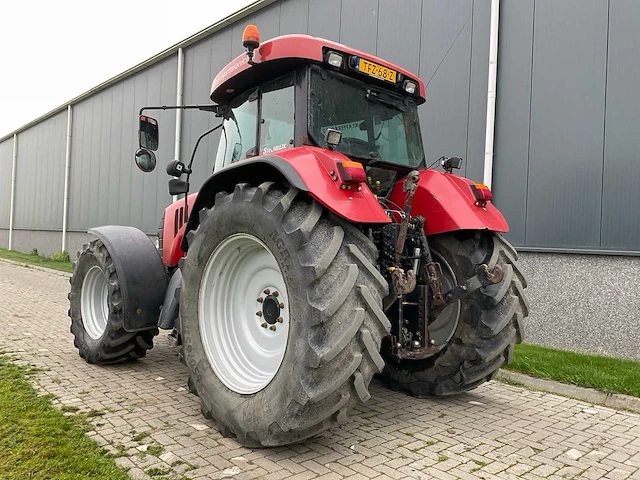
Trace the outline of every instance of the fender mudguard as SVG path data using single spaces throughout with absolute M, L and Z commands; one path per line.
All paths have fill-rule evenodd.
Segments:
M 186 233 L 196 229 L 199 223 L 199 213 L 202 208 L 211 207 L 214 203 L 216 193 L 223 191 L 232 191 L 235 184 L 244 182 L 255 184 L 267 181 L 285 181 L 294 187 L 307 193 L 330 211 L 352 222 L 362 224 L 383 224 L 392 222 L 369 188 L 365 186 L 359 192 L 354 185 L 342 189 L 343 182 L 336 163 L 350 160 L 346 156 L 338 152 L 310 146 L 304 146 L 279 151 L 275 154 L 263 155 L 236 162 L 217 171 L 201 187 L 188 220 L 181 246 L 182 250 L 187 251 Z
M 476 199 L 470 186 L 476 182 L 459 176 L 434 170 L 421 170 L 418 188 L 415 194 L 411 211 L 411 215 L 421 215 L 426 219 L 425 234 L 431 235 L 459 230 L 489 230 L 497 232 L 506 232 L 510 229 L 505 219 L 499 210 L 489 201 L 485 207 L 476 204 Z M 407 195 L 402 190 L 402 183 L 404 179 L 395 185 L 390 200 L 403 207 Z
M 133 227 L 123 226 L 103 226 L 90 229 L 88 233 L 95 235 L 104 243 L 113 261 L 121 288 L 123 302 L 124 322 L 124 331 L 133 332 L 156 328 L 168 281 L 164 267 L 157 250 L 148 236 L 141 231 Z

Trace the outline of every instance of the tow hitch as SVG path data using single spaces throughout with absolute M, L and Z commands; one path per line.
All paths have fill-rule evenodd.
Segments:
M 483 287 L 501 282 L 503 277 L 503 271 L 500 265 L 496 264 L 492 271 L 487 264 L 481 264 L 476 270 L 476 275 L 470 278 L 462 284 L 456 286 L 444 295 L 444 303 L 431 311 L 430 314 L 438 313 L 448 306 L 454 303 L 460 299 Z
M 495 265 L 492 270 L 487 264 L 482 264 L 476 268 L 476 275 L 457 285 L 442 296 L 443 302 L 434 302 L 434 296 L 427 285 L 419 285 L 419 300 L 418 305 L 419 319 L 417 339 L 412 341 L 407 345 L 403 342 L 398 342 L 395 336 L 390 336 L 383 339 L 382 348 L 399 360 L 421 360 L 432 356 L 442 350 L 447 343 L 437 344 L 435 340 L 429 338 L 428 324 L 434 322 L 439 314 L 446 308 L 481 288 L 500 283 L 503 278 L 503 271 L 500 265 Z M 399 299 L 400 305 L 407 303 Z M 400 312 L 402 312 L 402 306 L 399 306 Z

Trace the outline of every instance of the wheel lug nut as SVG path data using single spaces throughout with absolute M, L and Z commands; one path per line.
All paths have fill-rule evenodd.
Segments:
M 256 314 L 258 317 L 262 317 L 263 316 L 263 312 L 261 311 L 257 311 Z
M 274 325 L 272 325 L 268 328 L 270 328 L 270 330 L 274 331 L 276 330 L 276 326 Z
M 266 328 L 267 328 L 268 324 L 265 322 L 264 321 L 261 325 L 261 327 Z
M 259 297 L 257 300 L 257 302 L 262 303 L 264 302 L 264 298 L 263 297 Z
M 277 318 L 276 321 L 279 323 L 283 323 L 283 316 L 282 318 L 281 316 Z
M 269 290 L 268 288 L 263 291 L 263 292 L 265 295 L 269 295 L 270 293 L 270 288 Z
M 279 303 L 279 308 L 282 309 L 285 307 L 284 303 L 282 302 Z
M 273 292 L 273 296 L 277 297 L 279 296 L 279 292 L 277 290 Z

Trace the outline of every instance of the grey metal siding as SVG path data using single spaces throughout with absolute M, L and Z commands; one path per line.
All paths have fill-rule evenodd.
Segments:
M 490 22 L 490 0 L 473 0 L 473 13 L 471 27 L 471 52 L 469 76 L 468 112 L 467 127 L 466 150 L 464 157 L 466 162 L 465 176 L 477 182 L 482 182 L 484 173 L 484 156 L 485 150 L 488 72 Z
M 378 0 L 343 0 L 341 9 L 340 26 L 340 42 L 349 46 L 375 55 L 377 51 Z
M 218 72 L 231 60 L 232 36 L 235 27 L 231 26 L 185 49 L 184 78 L 184 104 L 206 104 L 211 103 L 209 97 L 212 80 Z M 187 163 L 198 138 L 202 133 L 218 124 L 220 120 L 211 113 L 196 111 L 184 111 L 182 119 L 182 132 L 181 159 Z M 197 191 L 208 176 L 212 173 L 219 137 L 219 130 L 205 138 L 201 143 L 194 161 L 190 183 L 192 191 Z M 239 31 L 235 44 L 241 44 L 242 31 Z
M 498 89 L 496 101 L 496 119 L 493 180 L 492 185 L 495 202 L 509 223 L 510 231 L 508 236 L 511 241 L 519 245 L 525 244 L 525 230 L 529 165 L 529 142 L 531 103 L 531 82 L 534 14 L 534 1 L 501 2 L 498 66 Z
M 419 67 L 420 55 L 421 19 L 422 4 L 421 0 L 403 0 L 403 8 L 399 10 L 397 0 L 379 0 L 379 15 L 377 29 L 377 49 L 376 53 L 380 58 L 389 59 L 398 65 L 417 75 Z
M 494 183 L 496 201 L 512 227 L 508 236 L 517 246 L 598 250 L 640 250 L 640 224 L 633 220 L 640 197 L 637 185 L 640 178 L 638 133 L 640 129 L 639 100 L 636 87 L 640 82 L 640 63 L 637 52 L 640 48 L 640 5 L 626 0 L 580 1 L 530 0 L 526 2 L 503 2 L 501 18 Z
M 605 132 L 603 194 L 601 244 L 603 248 L 640 250 L 640 223 L 637 219 L 640 199 L 640 94 L 638 90 L 640 83 L 640 1 L 612 0 L 610 5 L 608 51 Z
M 135 167 L 134 154 L 138 144 L 137 135 L 137 117 L 139 108 L 146 105 L 175 104 L 177 65 L 175 58 L 168 58 L 124 80 L 73 106 L 72 154 L 70 184 L 69 229 L 73 231 L 84 231 L 94 226 L 105 224 L 133 225 L 151 234 L 157 230 L 158 214 L 171 200 L 167 192 L 168 177 L 164 174 L 164 166 L 173 156 L 175 129 L 175 113 L 171 111 L 147 112 L 159 120 L 161 136 L 160 148 L 156 153 L 159 166 L 153 174 L 144 174 Z
M 535 8 L 534 59 L 533 63 L 530 160 L 526 238 L 527 244 L 537 246 L 585 247 L 600 244 L 600 225 L 603 155 L 604 99 L 606 67 L 607 3 L 600 0 L 576 0 L 559 2 L 555 0 L 537 0 Z
M 0 229 L 4 229 L 9 227 L 10 211 L 10 198 L 11 182 L 12 168 L 13 146 L 13 138 L 12 138 L 0 143 L 0 172 L 2 172 L 0 175 Z M 4 244 L 3 248 L 7 246 Z
M 469 161 L 466 157 L 469 107 L 469 94 L 471 47 L 471 29 L 473 13 L 473 2 L 469 0 L 451 2 L 447 0 L 423 2 L 422 21 L 422 31 L 419 74 L 426 84 L 427 103 L 421 108 L 421 121 L 427 161 L 430 165 L 441 156 L 459 156 L 465 159 L 461 174 L 465 173 Z
M 340 29 L 342 14 L 342 0 L 309 0 L 309 17 L 308 34 L 315 36 L 320 36 L 332 41 L 340 42 Z
M 62 226 L 62 217 L 67 117 L 66 112 L 62 112 L 18 134 L 18 154 L 16 178 L 14 228 L 19 229 L 50 230 L 59 230 Z
M 285 0 L 281 2 L 280 21 L 279 35 L 298 33 L 308 33 L 308 29 L 310 21 L 310 4 L 308 0 L 301 1 L 295 0 Z

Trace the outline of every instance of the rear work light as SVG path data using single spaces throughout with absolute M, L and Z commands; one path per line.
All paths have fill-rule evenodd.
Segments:
M 470 187 L 474 194 L 476 200 L 475 205 L 483 207 L 486 207 L 487 202 L 492 202 L 492 193 L 489 188 L 489 187 L 483 184 L 471 184 Z
M 341 177 L 344 183 L 341 186 L 342 189 L 352 189 L 351 184 L 359 184 L 366 181 L 366 176 L 364 168 L 361 163 L 352 161 L 337 162 L 338 169 Z M 357 189 L 361 191 L 361 186 L 358 185 Z
M 327 62 L 331 65 L 335 67 L 342 67 L 343 61 L 343 55 L 333 51 L 330 51 L 327 57 Z
M 406 93 L 413 95 L 416 93 L 417 89 L 417 84 L 414 82 L 407 80 L 404 83 L 403 87 Z

